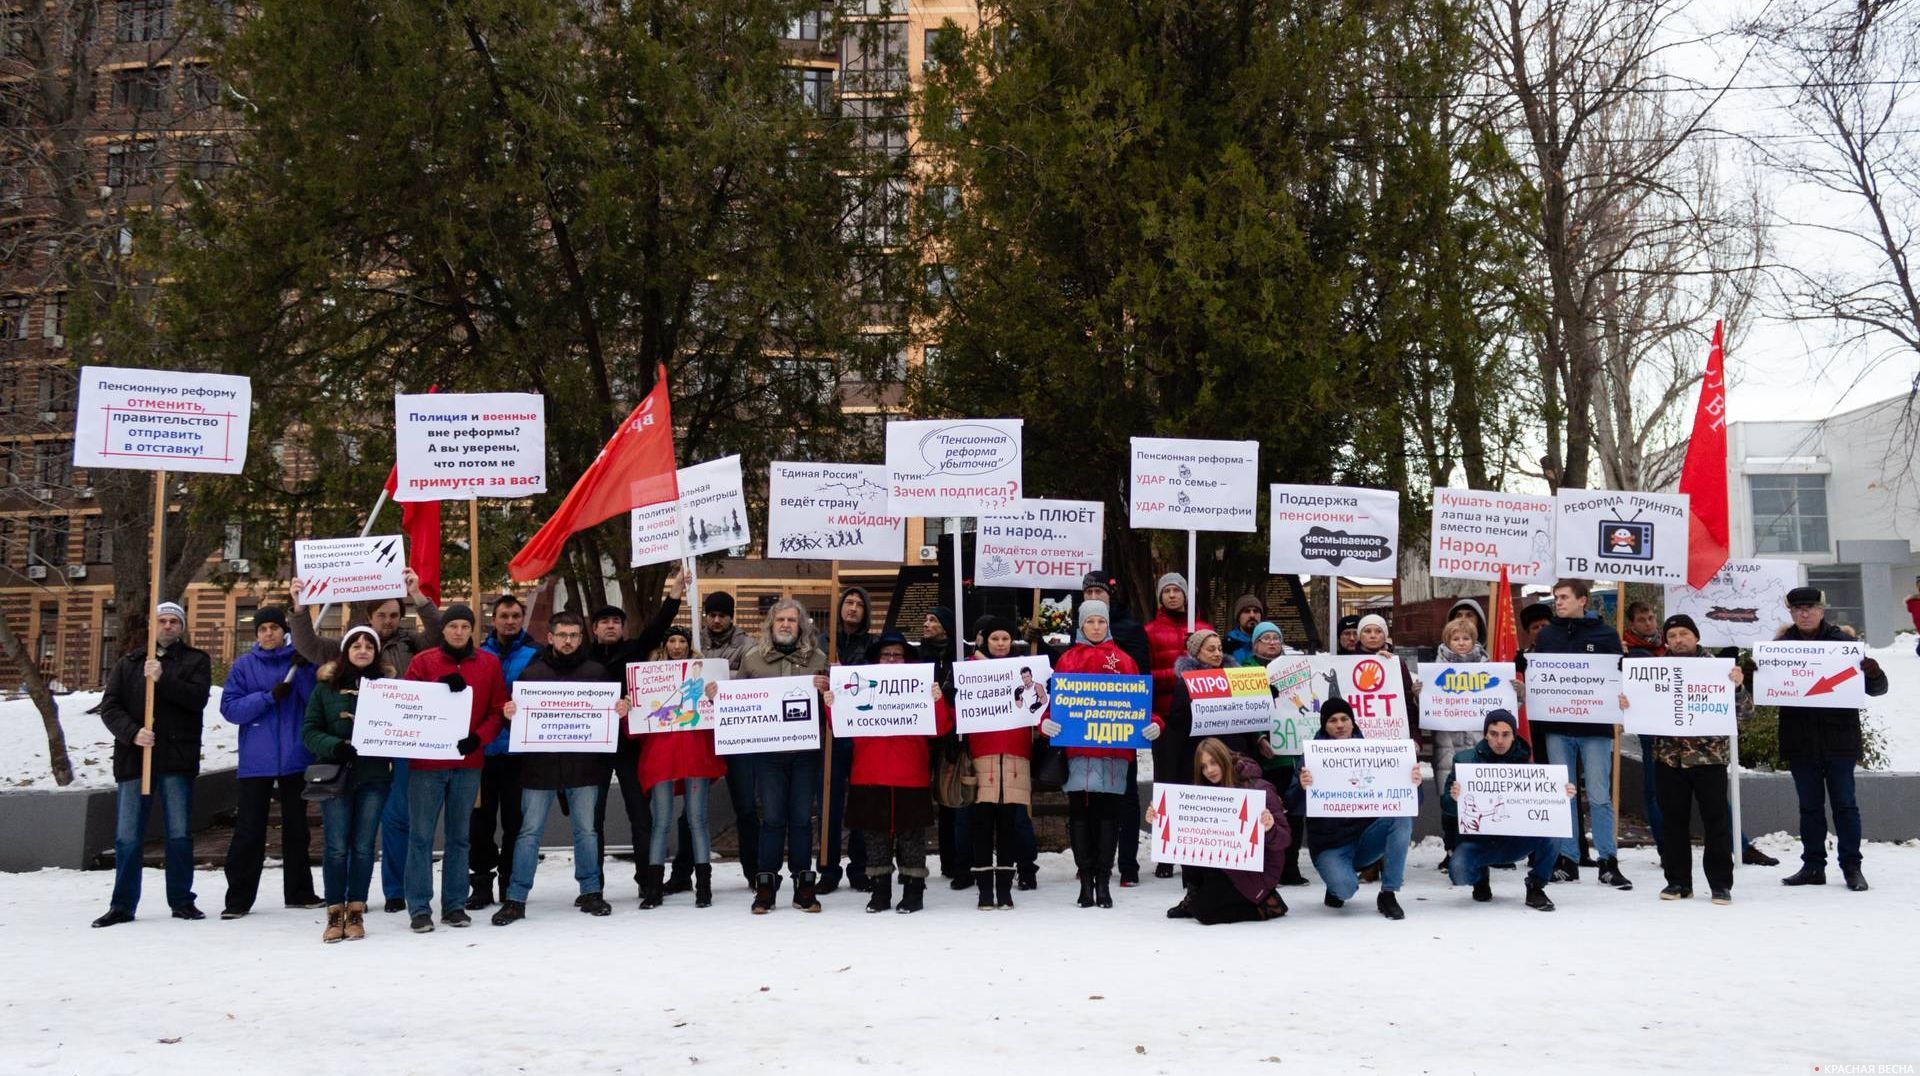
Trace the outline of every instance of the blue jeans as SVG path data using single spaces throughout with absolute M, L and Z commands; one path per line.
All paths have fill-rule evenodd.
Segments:
M 193 776 L 182 773 L 154 773 L 151 782 L 161 802 L 165 839 L 165 876 L 168 907 L 179 908 L 193 903 L 193 851 L 190 831 Z M 143 869 L 143 847 L 148 808 L 153 796 L 141 796 L 139 778 L 118 782 L 115 848 L 115 880 L 110 907 L 134 914 L 140 900 Z
M 1827 862 L 1826 842 L 1827 828 L 1826 807 L 1831 802 L 1839 865 L 1843 869 L 1859 866 L 1862 861 L 1862 821 L 1855 795 L 1855 761 L 1851 759 L 1790 759 L 1789 766 L 1798 797 L 1803 864 L 1823 869 Z
M 708 804 L 712 780 L 707 778 L 685 778 L 684 815 L 690 833 L 692 862 L 697 867 L 711 862 L 711 846 L 708 822 Z M 649 865 L 665 866 L 674 820 L 674 781 L 660 781 L 650 791 L 651 809 L 648 858 Z
M 1313 852 L 1311 858 L 1330 895 L 1343 901 L 1351 898 L 1358 890 L 1357 870 L 1382 862 L 1381 892 L 1399 892 L 1403 882 L 1412 829 L 1412 817 L 1378 817 L 1370 823 L 1355 842 L 1342 847 Z
M 380 854 L 383 896 L 389 900 L 405 897 L 405 868 L 409 843 L 409 767 L 407 759 L 393 761 L 389 792 L 380 822 Z
M 751 780 L 757 794 L 760 830 L 756 868 L 759 873 L 779 874 L 784 855 L 790 874 L 796 876 L 812 868 L 812 814 L 821 784 L 821 753 L 817 751 L 764 752 L 735 758 L 751 759 Z
M 1556 764 L 1568 765 L 1568 781 L 1578 784 L 1586 793 L 1589 810 L 1593 849 L 1597 858 L 1611 858 L 1617 855 L 1614 808 L 1611 797 L 1613 739 L 1611 735 L 1598 736 L 1592 735 L 1571 736 L 1550 732 L 1546 738 L 1549 758 Z M 1557 854 L 1576 861 L 1579 857 L 1579 811 L 1573 812 L 1573 828 L 1567 837 L 1558 840 Z
M 324 842 L 322 872 L 325 901 L 330 905 L 366 901 L 371 883 L 377 835 L 388 800 L 390 787 L 387 782 L 369 782 L 349 788 L 343 795 L 321 802 Z
M 599 795 L 597 784 L 558 789 L 524 789 L 520 791 L 521 824 L 511 851 L 511 878 L 506 890 L 506 899 L 524 902 L 530 893 L 539 861 L 540 843 L 550 811 L 558 796 L 567 796 L 574 856 L 574 873 L 580 894 L 599 893 L 603 887 L 598 838 L 594 827 L 595 808 Z
M 1547 837 L 1501 836 L 1463 836 L 1452 853 L 1449 871 L 1452 882 L 1457 885 L 1476 884 L 1487 877 L 1489 865 L 1510 864 L 1525 859 L 1530 864 L 1529 877 L 1543 885 L 1550 883 L 1559 845 L 1559 839 Z
M 410 916 L 431 915 L 433 892 L 433 843 L 443 812 L 446 816 L 441 878 L 442 915 L 464 908 L 470 892 L 469 859 L 472 810 L 480 784 L 481 770 L 475 769 L 425 770 L 410 774 L 408 784 L 409 838 L 404 887 Z

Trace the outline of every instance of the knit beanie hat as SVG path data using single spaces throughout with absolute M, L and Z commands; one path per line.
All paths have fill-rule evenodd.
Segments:
M 440 621 L 444 624 L 454 621 L 464 621 L 471 625 L 476 622 L 475 616 L 470 606 L 463 603 L 455 603 L 448 606 L 441 612 Z
M 1700 635 L 1696 622 L 1689 614 L 1679 613 L 1668 617 L 1663 624 L 1660 642 L 1665 643 L 1666 634 L 1676 627 L 1685 629 L 1692 633 L 1697 640 Z
M 1155 589 L 1156 601 L 1161 593 L 1169 586 L 1178 587 L 1182 592 L 1190 597 L 1190 591 L 1187 581 L 1179 572 L 1169 572 L 1160 577 Z
M 1281 631 L 1278 626 L 1269 621 L 1262 621 L 1256 625 L 1252 632 L 1250 641 L 1257 642 L 1266 634 L 1280 635 Z
M 1218 633 L 1210 629 L 1202 629 L 1194 631 L 1188 638 L 1186 648 L 1189 655 L 1197 660 L 1201 650 L 1209 638 L 1218 639 Z

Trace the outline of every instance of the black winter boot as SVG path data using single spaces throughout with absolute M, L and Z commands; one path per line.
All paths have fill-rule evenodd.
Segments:
M 1113 907 L 1113 901 L 1109 887 L 1110 875 L 1106 872 L 1101 872 L 1095 876 L 1093 880 L 1094 902 L 1097 907 L 1109 909 Z
M 696 908 L 704 908 L 712 906 L 712 869 L 711 864 L 699 864 L 694 867 L 694 888 Z
M 1785 878 L 1781 879 L 1781 884 L 1794 887 L 1813 885 L 1826 885 L 1826 877 L 1824 867 L 1818 867 L 1810 865 L 1803 865 L 1801 869 Z
M 869 913 L 877 913 L 892 910 L 892 878 L 889 874 L 880 876 L 868 876 L 868 887 L 871 894 L 865 910 Z
M 969 868 L 962 868 L 951 877 L 950 888 L 956 892 L 975 887 L 975 872 Z
M 1550 912 L 1555 910 L 1555 905 L 1547 895 L 1545 886 L 1530 876 L 1526 882 L 1526 893 L 1525 902 L 1527 907 L 1542 911 Z
M 494 899 L 492 891 L 493 875 L 489 873 L 470 873 L 471 892 L 465 907 L 471 911 L 480 911 L 493 905 Z
M 1847 890 L 1855 892 L 1864 892 L 1869 890 L 1869 886 L 1859 865 L 1841 867 Z
M 1484 876 L 1475 883 L 1472 890 L 1472 899 L 1476 902 L 1491 902 L 1492 894 L 1489 876 Z
M 1033 891 L 1037 889 L 1037 864 L 1020 864 L 1017 868 L 1017 888 L 1022 891 Z
M 822 907 L 816 896 L 817 874 L 812 871 L 804 871 L 796 876 L 792 903 L 795 908 L 804 912 L 817 913 L 821 911 Z
M 755 894 L 751 910 L 754 915 L 763 915 L 768 913 L 773 909 L 780 883 L 780 875 L 773 873 L 761 873 L 755 876 Z
M 1079 876 L 1079 891 L 1076 903 L 1080 908 L 1090 908 L 1095 906 L 1094 885 L 1093 877 L 1090 871 L 1083 871 Z
M 1766 866 L 1770 867 L 1779 865 L 1779 860 L 1764 852 L 1751 844 L 1745 844 L 1742 851 L 1742 863 L 1747 865 Z
M 1598 872 L 1599 879 L 1602 883 L 1624 891 L 1630 891 L 1633 887 L 1632 883 L 1619 870 L 1617 857 L 1606 857 L 1600 860 Z
M 923 910 L 923 899 L 926 886 L 926 879 L 909 877 L 904 880 L 901 900 L 894 911 L 901 913 L 914 913 Z
M 999 873 L 988 869 L 983 869 L 973 873 L 978 892 L 977 905 L 977 910 L 993 910 L 997 907 L 994 889 L 995 882 Z
M 663 895 L 670 895 L 688 892 L 693 888 L 693 877 L 682 863 L 675 862 L 672 867 L 669 875 L 663 883 L 662 890 Z
M 604 898 L 603 893 L 595 892 L 582 895 L 576 902 L 576 906 L 582 913 L 597 917 L 606 917 L 612 914 L 612 907 Z
M 665 869 L 663 865 L 648 865 L 645 869 L 641 885 L 641 897 L 638 908 L 648 910 L 660 907 L 664 901 L 664 893 L 663 876 Z
M 491 918 L 491 923 L 496 926 L 505 926 L 525 918 L 525 907 L 524 902 L 509 899 L 502 902 L 500 907 Z
M 1398 903 L 1394 893 L 1384 891 L 1378 894 L 1376 901 L 1376 907 L 1380 914 L 1388 919 L 1397 921 L 1405 918 L 1404 912 Z
M 1010 910 L 1015 906 L 1012 895 L 1015 883 L 1015 873 L 1013 869 L 1002 867 L 995 873 L 994 880 L 996 908 Z

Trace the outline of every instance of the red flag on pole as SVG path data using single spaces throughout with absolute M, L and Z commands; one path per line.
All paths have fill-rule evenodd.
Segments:
M 401 502 L 402 527 L 405 537 L 409 566 L 418 576 L 421 591 L 437 605 L 441 594 L 442 526 L 440 501 L 435 501 Z M 397 491 L 397 462 L 385 481 L 385 491 L 391 498 Z M 432 385 L 427 392 L 436 394 L 438 385 Z
M 676 499 L 678 492 L 671 417 L 665 367 L 658 367 L 654 387 L 622 424 L 581 477 L 556 511 L 508 565 L 513 580 L 526 583 L 547 574 L 557 563 L 566 538 L 623 512 Z
M 1515 661 L 1519 652 L 1518 629 L 1506 567 L 1503 563 L 1489 600 L 1489 616 L 1487 645 L 1491 661 L 1507 663 Z M 1530 729 L 1523 697 L 1519 697 L 1516 734 L 1531 745 Z
M 1688 584 L 1696 589 L 1704 587 L 1729 558 L 1726 411 L 1722 322 L 1717 321 L 1700 391 L 1696 414 L 1678 485 L 1679 492 L 1689 497 L 1689 537 Z

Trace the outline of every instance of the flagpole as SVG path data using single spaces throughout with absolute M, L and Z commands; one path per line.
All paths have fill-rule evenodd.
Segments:
M 960 517 L 947 517 L 946 522 L 952 534 L 954 558 L 954 614 L 955 622 L 953 628 L 956 662 L 965 662 L 964 607 L 964 572 L 961 521 Z
M 379 515 L 389 498 L 389 492 L 383 487 L 360 532 L 359 537 L 366 538 L 371 532 Z M 315 624 L 323 630 L 326 616 L 333 604 L 330 600 L 322 605 L 314 619 Z
M 1338 653 L 1339 628 L 1338 579 L 1337 574 L 1328 576 L 1329 587 L 1327 653 L 1331 655 Z
M 823 751 L 820 844 L 818 865 L 823 870 L 838 870 L 838 862 L 828 863 L 829 837 L 834 822 L 831 801 L 834 741 L 830 723 L 822 740 Z M 830 668 L 840 663 L 837 638 L 839 633 L 840 608 L 839 561 L 833 559 L 830 570 L 828 653 Z
M 150 662 L 157 658 L 158 610 L 164 588 L 163 569 L 164 531 L 166 508 L 166 471 L 154 471 L 154 520 L 151 535 L 150 562 L 150 592 L 146 660 Z M 143 667 L 144 699 L 143 728 L 150 734 L 154 727 L 155 679 L 145 675 Z M 150 744 L 142 748 L 141 795 L 152 795 L 153 748 Z
M 1736 719 L 1733 733 L 1729 735 L 1730 757 L 1729 772 L 1733 845 L 1733 864 L 1736 868 L 1743 863 L 1745 845 L 1744 840 L 1740 786 L 1741 765 L 1738 743 L 1738 726 L 1737 721 L 1738 705 L 1736 700 Z
M 482 600 L 480 588 L 478 506 L 476 497 L 469 497 L 469 560 L 472 600 L 475 614 L 479 615 Z
M 1197 618 L 1196 598 L 1197 592 L 1197 533 L 1190 529 L 1187 533 L 1187 592 L 1186 596 L 1187 616 L 1187 633 L 1190 637 L 1196 628 Z M 1155 599 L 1157 604 L 1160 598 L 1156 594 Z
M 683 562 L 688 578 L 688 588 L 689 614 L 695 651 L 704 654 L 704 644 L 700 594 L 697 567 L 697 556 L 690 555 Z

